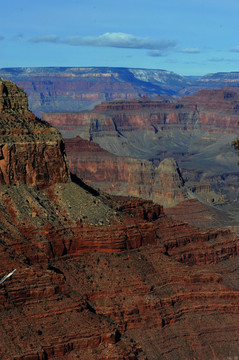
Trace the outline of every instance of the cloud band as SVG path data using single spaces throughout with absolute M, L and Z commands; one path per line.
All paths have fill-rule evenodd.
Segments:
M 161 51 L 172 49 L 176 47 L 177 42 L 174 40 L 155 40 L 147 38 L 134 36 L 135 35 L 118 32 L 116 33 L 110 33 L 108 32 L 104 34 L 96 37 L 91 36 L 83 37 L 78 36 L 70 37 L 65 39 L 61 39 L 55 35 L 48 35 L 41 37 L 31 39 L 30 41 L 34 43 L 48 42 L 55 43 L 62 43 L 73 46 L 82 46 L 105 47 L 123 48 L 132 49 L 162 50 Z

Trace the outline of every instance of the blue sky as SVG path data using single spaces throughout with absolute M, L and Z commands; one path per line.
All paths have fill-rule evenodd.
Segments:
M 203 75 L 209 73 L 229 71 L 239 71 L 239 21 L 239 0 L 122 0 L 118 1 L 108 0 L 12 0 L 1 3 L 0 42 L 0 67 L 64 66 L 82 67 L 99 66 L 144 68 L 169 70 L 184 75 Z

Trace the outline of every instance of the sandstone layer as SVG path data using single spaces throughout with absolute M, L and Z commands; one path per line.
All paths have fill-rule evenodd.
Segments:
M 16 177 L 14 184 L 1 184 L 0 189 L 0 281 L 15 268 L 16 272 L 0 284 L 0 329 L 1 333 L 0 358 L 4 360 L 57 360 L 61 359 L 104 360 L 132 360 L 215 359 L 235 358 L 238 353 L 239 290 L 238 277 L 238 232 L 227 229 L 201 230 L 167 217 L 162 207 L 150 201 L 128 197 L 116 197 L 100 193 L 73 176 L 73 182 L 55 178 L 53 185 L 46 181 L 41 188 L 37 183 L 26 183 Z M 58 164 L 66 160 L 63 152 L 58 155 L 58 162 L 47 162 L 49 172 L 62 169 Z M 33 150 L 30 142 L 25 145 L 25 152 L 28 156 Z M 33 137 L 35 129 L 41 128 L 39 121 L 34 118 Z M 39 171 L 37 164 L 33 163 L 33 171 Z M 21 124 L 29 125 L 27 116 Z M 20 113 L 15 109 L 14 114 L 20 118 Z

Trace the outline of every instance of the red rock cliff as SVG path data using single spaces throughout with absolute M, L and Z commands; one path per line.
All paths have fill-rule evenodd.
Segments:
M 207 128 L 208 126 L 220 129 L 227 129 L 232 130 L 238 127 L 239 92 L 237 88 L 229 88 L 222 90 L 201 90 L 196 95 L 190 96 L 186 96 L 177 101 L 171 102 L 160 100 L 151 100 L 144 98 L 140 100 L 133 100 L 125 101 L 121 100 L 106 102 L 98 105 L 91 111 L 83 113 L 73 114 L 68 113 L 58 114 L 44 114 L 43 118 L 61 130 L 74 129 L 80 128 L 83 134 L 88 127 L 88 132 L 100 132 L 116 130 L 123 133 L 129 131 L 147 129 L 153 126 L 157 131 L 168 126 L 177 125 L 187 129 L 196 128 Z
M 61 136 L 57 130 L 46 123 L 42 122 L 33 115 L 28 109 L 28 104 L 26 95 L 24 91 L 11 82 L 2 79 L 0 82 L 0 183 L 12 185 L 21 183 L 24 184 L 34 184 L 42 187 L 61 182 L 64 183 L 69 181 L 69 172 L 66 160 L 63 141 Z

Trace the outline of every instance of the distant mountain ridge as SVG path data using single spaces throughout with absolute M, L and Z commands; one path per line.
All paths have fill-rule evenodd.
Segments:
M 219 88 L 225 86 L 239 86 L 239 72 L 219 73 L 202 76 L 182 76 L 170 71 L 158 69 L 143 69 L 104 67 L 28 67 L 24 68 L 21 67 L 17 68 L 0 68 L 0 77 L 8 78 L 24 89 L 28 95 L 30 108 L 35 113 L 39 116 L 44 112 L 56 112 L 79 111 L 94 107 L 98 103 L 118 99 L 130 99 L 141 98 L 142 96 L 153 97 L 160 95 L 168 96 L 175 98 L 194 93 L 201 89 Z

